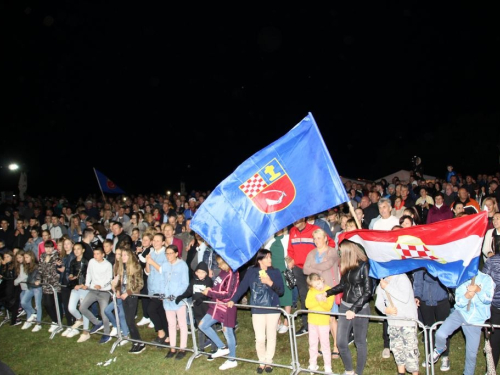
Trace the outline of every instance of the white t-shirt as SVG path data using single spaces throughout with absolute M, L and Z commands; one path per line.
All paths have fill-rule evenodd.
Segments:
M 374 223 L 373 228 L 375 230 L 392 230 L 392 228 L 396 225 L 400 225 L 399 223 L 399 219 L 396 217 L 391 215 L 390 217 L 386 219 L 382 218 L 379 219 Z

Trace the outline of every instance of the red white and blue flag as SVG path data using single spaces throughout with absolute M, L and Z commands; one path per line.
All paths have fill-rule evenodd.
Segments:
M 94 171 L 96 175 L 100 188 L 103 193 L 120 194 L 124 194 L 125 192 L 120 188 L 112 181 L 107 177 L 99 171 L 94 168 Z
M 426 268 L 430 274 L 438 278 L 447 287 L 454 288 L 477 274 L 482 244 L 488 223 L 487 212 L 485 211 L 480 213 L 442 221 L 432 224 L 416 226 L 394 231 L 372 230 L 358 230 L 341 234 L 338 242 L 347 239 L 362 245 L 365 250 L 370 262 L 370 276 L 377 279 L 422 268 Z

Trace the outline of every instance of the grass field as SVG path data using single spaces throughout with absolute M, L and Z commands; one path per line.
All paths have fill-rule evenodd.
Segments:
M 118 348 L 110 355 L 111 343 L 99 345 L 100 334 L 92 335 L 91 339 L 83 343 L 77 343 L 78 336 L 66 338 L 58 334 L 52 341 L 48 331 L 49 325 L 44 325 L 43 330 L 33 334 L 30 330 L 21 331 L 21 325 L 12 327 L 8 323 L 0 327 L 0 360 L 9 365 L 17 375 L 46 374 L 160 374 L 179 374 L 185 372 L 188 356 L 182 360 L 164 359 L 168 349 L 160 349 L 149 345 L 144 352 L 138 355 L 127 354 L 131 344 Z M 397 374 L 396 366 L 393 358 L 382 360 L 381 353 L 383 349 L 382 325 L 373 320 L 369 325 L 368 344 L 368 359 L 364 374 Z M 236 332 L 237 346 L 236 353 L 237 357 L 256 360 L 253 330 L 251 324 L 250 311 L 243 309 L 238 312 L 239 327 Z M 464 339 L 460 330 L 453 337 L 451 343 L 451 369 L 447 374 L 462 374 L 464 359 Z M 205 355 L 194 360 L 191 367 L 187 372 L 195 374 L 206 374 L 212 371 L 219 372 L 218 368 L 226 359 L 218 358 L 211 362 L 207 361 Z M 275 363 L 290 365 L 291 361 L 289 334 L 278 335 Z M 298 338 L 299 361 L 302 367 L 308 367 L 308 339 L 305 335 Z M 255 374 L 257 365 L 252 363 L 240 362 L 236 368 L 224 371 L 240 374 Z M 485 361 L 483 353 L 483 341 L 481 341 L 475 374 L 485 374 Z M 154 329 L 139 327 L 143 340 L 151 340 L 156 337 Z M 341 359 L 332 360 L 333 372 L 341 374 L 344 370 Z M 116 357 L 116 361 L 105 367 L 96 365 L 99 363 Z M 272 374 L 289 374 L 291 370 L 275 368 Z M 435 370 L 436 375 L 442 373 L 437 363 Z M 323 361 L 319 358 L 318 363 L 322 370 Z M 355 357 L 355 347 L 351 345 L 351 351 Z M 421 362 L 424 358 L 422 345 L 421 350 Z M 425 369 L 421 367 L 421 373 L 425 374 Z M 188 346 L 192 342 L 189 338 Z M 300 320 L 297 325 L 300 329 Z

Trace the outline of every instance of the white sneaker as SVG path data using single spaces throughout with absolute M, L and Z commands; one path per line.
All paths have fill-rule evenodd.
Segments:
M 30 322 L 31 323 L 35 321 L 36 319 L 36 314 L 32 314 L 27 320 L 27 322 Z
M 48 331 L 52 333 L 53 332 L 60 326 L 56 325 L 58 324 L 54 322 L 53 321 Z
M 281 334 L 287 333 L 289 328 L 287 327 L 289 326 L 283 325 L 282 324 L 278 330 L 278 333 Z
M 225 356 L 229 354 L 229 350 L 226 346 L 225 348 L 218 348 L 216 352 L 211 355 L 213 359 L 214 358 L 217 358 L 223 356 Z
M 320 368 L 319 367 L 318 365 L 309 365 L 308 368 L 308 370 L 312 371 L 316 371 Z
M 384 348 L 382 352 L 382 358 L 386 359 L 390 358 L 390 349 L 388 348 Z
M 67 337 L 67 336 L 72 330 L 72 328 L 70 327 L 66 329 L 61 335 L 61 336 L 66 337 Z
M 234 368 L 238 366 L 237 361 L 233 360 L 226 360 L 219 368 L 219 370 L 224 370 Z
M 332 368 L 330 367 L 325 366 L 324 368 L 324 372 L 330 374 L 332 373 Z
M 137 321 L 137 326 L 141 326 L 151 323 L 151 320 L 148 318 L 142 317 L 142 318 L 138 323 Z
M 121 341 L 120 340 L 119 346 L 123 346 L 129 343 L 130 342 L 126 339 L 125 339 Z
M 148 326 L 148 328 L 154 328 L 154 323 L 152 322 L 150 322 Z
M 79 343 L 85 342 L 86 341 L 90 339 L 90 334 L 88 333 L 83 333 L 79 336 L 81 337 L 76 341 Z
M 77 329 L 72 328 L 70 332 L 66 335 L 67 338 L 71 338 L 79 334 L 81 332 Z
M 83 320 L 76 320 L 74 324 L 73 324 L 71 328 L 76 329 L 77 329 L 81 326 L 83 325 Z
M 39 324 L 36 324 L 32 331 L 33 332 L 37 332 L 41 330 L 42 328 L 43 327 Z
M 28 321 L 26 321 L 23 325 L 21 329 L 24 330 L 29 329 L 32 325 L 32 323 Z
M 115 337 L 116 335 L 117 337 L 117 331 L 116 327 L 113 327 L 111 331 L 110 332 L 109 336 Z
M 441 363 L 440 370 L 444 372 L 449 371 L 450 369 L 450 364 L 449 357 L 447 356 L 443 356 L 441 359 Z

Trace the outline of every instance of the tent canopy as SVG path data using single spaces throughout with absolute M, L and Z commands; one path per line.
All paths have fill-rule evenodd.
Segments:
M 410 180 L 410 171 L 402 169 L 386 176 L 381 177 L 375 180 L 377 181 L 381 181 L 379 180 L 385 179 L 389 184 L 392 183 L 392 179 L 397 176 L 401 182 L 409 182 Z M 424 174 L 423 176 L 426 181 L 432 180 L 436 180 L 436 177 L 434 176 Z

